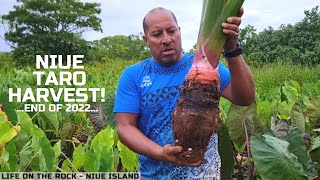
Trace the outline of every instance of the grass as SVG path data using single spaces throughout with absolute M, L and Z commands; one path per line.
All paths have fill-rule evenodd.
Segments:
M 281 86 L 287 81 L 292 80 L 297 81 L 301 87 L 301 91 L 311 96 L 320 96 L 320 65 L 313 67 L 305 67 L 289 65 L 279 64 L 267 64 L 260 68 L 251 68 L 253 75 L 255 80 L 256 90 L 260 97 L 264 98 L 276 93 L 277 89 Z

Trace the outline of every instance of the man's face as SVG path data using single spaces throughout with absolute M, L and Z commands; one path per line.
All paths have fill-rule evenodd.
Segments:
M 181 35 L 180 30 L 177 24 L 172 15 L 169 11 L 162 10 L 151 13 L 146 16 L 146 21 L 147 27 L 145 31 L 144 41 L 148 45 L 155 60 L 158 63 L 166 66 L 174 64 L 182 59 Z

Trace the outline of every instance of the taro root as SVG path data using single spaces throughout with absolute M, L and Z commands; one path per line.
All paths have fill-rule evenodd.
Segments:
M 179 145 L 183 147 L 183 152 L 177 157 L 187 162 L 198 162 L 199 160 L 203 160 L 204 154 L 209 141 L 213 133 L 217 131 L 219 127 L 218 119 L 219 113 L 220 85 L 219 76 L 216 70 L 210 69 L 192 68 L 182 86 L 180 90 L 180 98 L 178 101 L 176 108 L 172 114 L 174 135 L 176 145 Z
M 204 156 L 211 137 L 219 128 L 218 117 L 219 119 L 220 82 L 220 78 L 217 67 L 223 47 L 226 41 L 227 37 L 223 34 L 221 24 L 226 21 L 228 17 L 238 15 L 244 0 L 204 0 L 203 5 L 201 22 L 197 45 L 196 52 L 192 66 L 180 88 L 180 97 L 177 103 L 177 106 L 172 113 L 172 125 L 174 136 L 175 144 L 183 147 L 183 152 L 177 154 L 177 158 L 183 162 L 191 163 L 195 163 L 200 161 L 204 161 Z

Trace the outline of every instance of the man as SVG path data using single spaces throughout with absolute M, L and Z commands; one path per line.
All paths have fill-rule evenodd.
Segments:
M 174 15 L 171 11 L 163 8 L 155 8 L 147 13 L 143 20 L 144 34 L 144 40 L 150 49 L 153 57 L 126 68 L 120 79 L 115 102 L 114 112 L 116 113 L 117 125 L 120 140 L 129 148 L 139 154 L 140 170 L 143 179 L 186 179 L 201 178 L 220 179 L 220 170 L 221 162 L 217 148 L 217 134 L 214 134 L 210 141 L 207 151 L 205 155 L 206 162 L 199 162 L 191 164 L 184 164 L 175 158 L 175 154 L 182 151 L 182 147 L 174 145 L 171 121 L 171 113 L 176 106 L 176 102 L 179 97 L 179 89 L 192 64 L 193 59 L 193 55 L 186 54 L 182 53 L 180 28 Z M 254 83 L 252 75 L 241 54 L 237 54 L 233 57 L 227 58 L 228 62 L 229 70 L 221 63 L 219 63 L 219 71 L 221 79 L 221 88 L 222 96 L 226 98 L 235 104 L 242 105 L 250 105 L 254 100 L 255 96 Z M 238 48 L 236 43 L 238 38 L 239 28 L 243 11 L 241 8 L 240 17 L 229 17 L 226 23 L 222 24 L 223 32 L 229 37 L 224 47 L 225 52 L 231 52 Z

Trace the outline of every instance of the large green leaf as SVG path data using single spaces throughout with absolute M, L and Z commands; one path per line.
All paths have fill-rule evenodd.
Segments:
M 297 101 L 293 107 L 290 114 L 291 120 L 291 125 L 292 125 L 298 128 L 301 132 L 305 132 L 305 117 L 302 110 L 301 105 L 301 103 Z
M 12 126 L 8 123 L 10 122 L 5 121 L 1 121 L 0 124 L 0 133 L 1 131 L 0 138 L 0 147 L 7 143 L 8 142 L 17 135 L 20 130 L 20 126 L 17 126 L 11 127 Z
M 21 127 L 22 131 L 28 132 L 26 133 L 29 135 L 30 135 L 34 125 L 33 124 L 31 119 L 27 113 L 25 112 L 17 112 L 18 121 Z
M 307 168 L 309 158 L 307 150 L 305 144 L 304 140 L 303 135 L 299 129 L 295 128 L 291 130 L 290 130 L 285 140 L 290 143 L 289 144 L 288 150 L 296 156 L 298 157 L 298 161 L 303 165 L 305 171 Z
M 5 151 L 3 155 L 4 161 L 5 162 L 3 170 L 2 169 L 1 167 L 0 171 L 6 170 L 5 171 L 15 172 L 19 171 L 18 157 L 17 154 L 16 142 L 14 142 L 18 140 L 13 140 L 5 145 Z
M 311 118 L 314 119 L 319 119 L 320 117 L 320 101 L 319 99 L 315 99 L 315 98 L 311 100 L 309 104 L 307 104 L 306 111 L 306 115 Z
M 113 133 L 113 129 L 109 126 L 107 126 L 104 130 L 100 131 L 94 138 L 92 141 L 91 148 L 94 152 L 101 151 L 107 149 L 112 149 L 114 142 Z
M 279 119 L 288 120 L 290 116 L 290 114 L 293 104 L 291 105 L 292 104 L 285 102 L 287 101 L 284 101 L 280 103 L 279 110 Z
M 318 173 L 320 176 L 320 136 L 318 136 L 312 140 L 311 144 L 311 148 L 310 155 L 312 160 L 318 163 L 317 166 Z
M 85 145 L 84 147 L 81 143 L 80 145 L 78 145 L 75 149 L 73 153 L 73 159 L 72 164 L 73 162 L 74 167 L 76 170 L 80 170 L 80 168 L 84 165 L 85 159 Z
M 219 154 L 221 158 L 221 179 L 227 179 L 232 175 L 234 162 L 232 146 L 230 136 L 228 130 L 228 128 L 222 123 L 220 130 L 218 132 L 218 142 L 219 140 L 218 146 L 219 150 Z
M 2 92 L 0 95 L 0 104 L 3 104 L 4 106 L 4 111 L 8 117 L 8 118 L 13 125 L 16 125 L 18 121 L 17 116 L 16 110 L 17 108 L 16 102 L 9 102 L 8 96 L 9 96 L 7 92 Z
M 100 164 L 101 154 L 98 154 L 90 152 L 86 152 L 84 158 L 85 156 L 84 170 L 87 172 L 98 172 L 100 168 Z
M 113 129 L 109 126 L 107 126 L 104 130 L 100 131 L 94 138 L 92 141 L 90 148 L 93 152 L 86 152 L 85 161 L 85 165 L 84 167 L 86 171 L 91 170 L 94 172 L 99 171 L 101 164 L 102 163 L 107 164 L 104 162 L 108 161 L 105 159 L 109 159 L 112 163 L 113 158 L 112 154 L 109 153 L 109 154 L 104 151 L 112 151 L 114 143 L 113 133 L 114 133 Z M 110 157 L 103 157 L 103 159 L 101 159 L 102 155 L 106 155 Z M 93 161 L 91 162 L 88 161 Z
M 20 161 L 20 167 L 21 171 L 25 171 L 23 170 L 28 168 L 25 167 L 30 163 L 28 162 L 32 161 L 33 153 L 31 146 L 31 141 L 33 140 L 31 140 L 27 142 L 23 147 L 19 153 Z
M 61 169 L 65 172 L 73 172 L 71 168 L 72 166 L 68 159 L 65 159 L 62 164 Z
M 309 178 L 304 172 L 302 164 L 298 160 L 296 156 L 288 150 L 289 146 L 288 142 L 269 135 L 253 135 L 251 139 L 251 150 L 253 157 L 254 162 L 256 166 L 258 172 L 262 179 L 267 180 L 282 180 L 286 179 L 295 180 L 301 180 Z
M 9 121 L 7 116 L 6 113 L 1 110 L 1 107 L 0 109 L 0 122 L 3 121 Z
M 286 96 L 288 100 L 289 103 L 297 101 L 298 97 L 299 99 L 300 88 L 299 84 L 295 81 L 292 80 L 290 81 L 285 82 L 284 86 L 282 88 L 283 92 Z
M 114 154 L 112 150 L 110 149 L 105 149 L 107 150 L 103 150 L 101 154 L 100 166 L 100 170 L 98 171 L 103 172 L 109 172 L 116 171 L 116 169 L 114 167 Z
M 248 107 L 243 107 L 232 104 L 229 109 L 228 113 L 228 117 L 226 121 L 227 126 L 229 130 L 230 137 L 233 142 L 239 146 L 241 146 L 246 142 L 245 127 L 245 125 L 249 136 L 254 133 L 254 128 L 253 119 L 255 115 L 256 117 L 256 105 L 255 103 Z
M 272 114 L 271 103 L 268 101 L 260 101 L 257 105 L 257 113 L 258 117 L 262 119 L 265 123 L 266 125 L 270 127 L 270 121 Z
M 32 141 L 31 146 L 35 154 L 35 160 L 33 163 L 34 167 L 38 167 L 39 169 L 39 171 L 50 171 L 52 168 L 54 163 L 55 157 L 55 152 L 51 145 L 49 140 L 47 138 L 42 130 L 36 127 L 35 126 L 32 130 Z M 34 164 L 37 163 L 39 164 Z
M 124 167 L 129 171 L 135 171 L 135 169 L 137 166 L 137 157 L 136 153 L 135 153 L 129 149 L 119 141 L 118 140 L 117 146 L 120 152 L 120 155 L 121 161 Z
M 53 172 L 55 172 L 56 171 L 58 166 L 60 162 L 58 161 L 60 160 L 59 156 L 60 156 L 62 151 L 61 148 L 61 140 L 59 140 L 53 147 L 53 149 L 55 153 L 55 157 L 54 164 L 51 170 Z
M 48 112 L 40 112 L 39 114 L 43 120 L 44 119 L 46 122 L 50 122 L 54 127 L 57 132 L 59 129 L 59 125 L 58 112 L 52 112 L 46 111 Z

